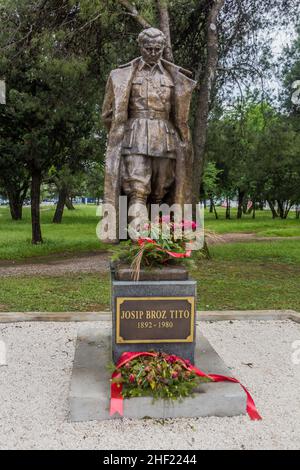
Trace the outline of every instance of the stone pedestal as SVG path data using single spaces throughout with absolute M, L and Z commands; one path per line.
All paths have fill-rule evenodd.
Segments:
M 99 321 L 91 325 L 80 324 L 78 331 L 69 397 L 69 404 L 70 410 L 69 421 L 78 421 L 101 420 L 120 418 L 119 414 L 109 417 L 110 395 L 110 374 L 107 369 L 107 365 L 111 362 L 111 326 L 110 322 Z M 124 417 L 138 419 L 149 418 L 169 418 L 219 416 L 231 416 L 246 414 L 246 395 L 240 384 L 228 382 L 221 382 L 217 383 L 202 383 L 195 391 L 194 397 L 188 397 L 180 401 L 154 400 L 150 397 L 133 398 L 124 400 Z M 195 356 L 195 365 L 207 373 L 214 373 L 232 377 L 232 372 L 227 367 L 207 340 L 202 336 L 198 326 Z
M 188 274 L 185 267 L 171 267 L 141 272 L 139 281 L 131 280 L 130 270 L 126 267 L 112 272 L 112 359 L 116 363 L 123 352 L 130 351 L 144 351 L 155 350 L 177 355 L 189 360 L 194 364 L 195 338 L 196 333 L 195 321 L 196 282 L 188 278 Z

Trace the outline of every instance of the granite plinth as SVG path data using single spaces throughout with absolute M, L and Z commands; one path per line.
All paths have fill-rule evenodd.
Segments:
M 188 342 L 178 341 L 169 342 L 165 339 L 161 342 L 156 341 L 154 342 L 141 343 L 121 344 L 117 337 L 117 305 L 118 299 L 140 299 L 140 305 L 143 309 L 143 299 L 150 299 L 152 298 L 161 299 L 161 308 L 164 309 L 166 304 L 164 300 L 178 298 L 178 302 L 184 298 L 193 299 L 193 304 L 195 304 L 196 294 L 196 283 L 194 280 L 160 281 L 155 280 L 147 281 L 116 281 L 113 274 L 112 276 L 112 348 L 112 357 L 115 364 L 123 352 L 130 351 L 141 351 L 150 350 L 163 351 L 170 354 L 175 354 L 189 360 L 194 364 L 195 338 L 196 334 L 195 325 L 195 318 L 193 321 L 193 333 L 192 331 L 193 340 Z M 195 317 L 195 308 L 191 314 Z M 176 309 L 176 300 L 175 307 L 171 307 Z

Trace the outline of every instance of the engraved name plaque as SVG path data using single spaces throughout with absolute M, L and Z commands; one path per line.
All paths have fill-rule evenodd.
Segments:
M 195 306 L 194 297 L 116 297 L 116 344 L 137 343 L 155 343 L 168 342 L 166 343 L 179 342 L 186 343 L 193 342 L 194 338 Z

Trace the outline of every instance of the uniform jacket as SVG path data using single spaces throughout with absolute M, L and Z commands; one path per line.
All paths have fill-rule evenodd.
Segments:
M 102 119 L 109 133 L 107 147 L 105 163 L 104 201 L 115 206 L 118 221 L 118 199 L 121 192 L 121 153 L 126 124 L 128 120 L 128 106 L 133 78 L 141 58 L 139 57 L 111 72 L 107 82 L 102 112 Z M 178 133 L 179 141 L 176 158 L 176 180 L 172 199 L 169 203 L 177 203 L 182 205 L 191 202 L 191 191 L 192 161 L 193 157 L 188 124 L 188 119 L 191 97 L 196 82 L 185 75 L 180 67 L 161 59 L 162 64 L 171 75 L 174 83 L 174 97 L 173 110 L 171 118 L 173 124 Z

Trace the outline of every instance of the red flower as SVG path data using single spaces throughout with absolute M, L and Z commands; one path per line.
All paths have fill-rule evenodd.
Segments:
M 130 374 L 129 379 L 130 383 L 133 383 L 135 381 L 135 377 L 134 374 Z
M 186 229 L 190 229 L 195 230 L 197 227 L 197 223 L 191 220 L 184 220 L 182 223 L 182 228 Z
M 175 363 L 177 361 L 177 357 L 175 355 L 171 355 L 167 358 L 167 362 L 171 364 Z
M 172 377 L 174 379 L 178 377 L 178 372 L 172 372 L 171 378 Z

